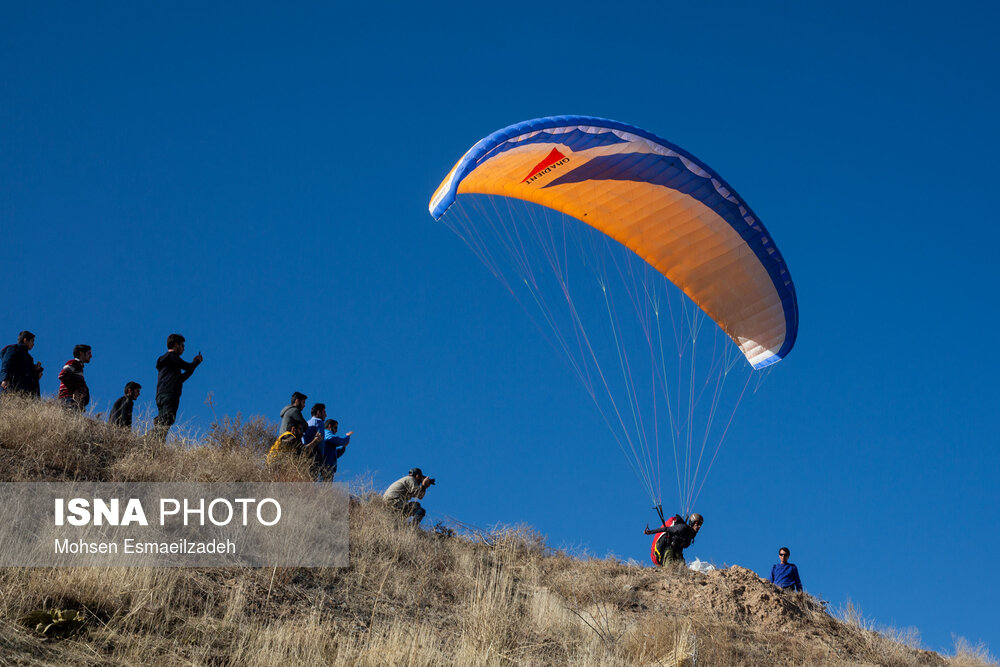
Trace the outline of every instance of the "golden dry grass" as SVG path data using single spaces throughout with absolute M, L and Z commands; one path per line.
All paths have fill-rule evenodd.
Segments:
M 351 507 L 349 568 L 303 569 L 0 568 L 0 665 L 373 665 L 858 665 L 952 665 L 959 667 L 994 664 L 986 648 L 958 640 L 954 657 L 917 650 L 916 634 L 874 629 L 853 606 L 836 619 L 814 598 L 781 594 L 746 570 L 734 568 L 711 578 L 680 569 L 656 571 L 607 559 L 576 559 L 547 549 L 543 536 L 525 525 L 457 536 L 405 526 L 363 482 L 356 482 Z M 99 481 L 308 481 L 308 470 L 295 462 L 273 469 L 262 465 L 263 454 L 275 437 L 275 427 L 260 418 L 219 420 L 200 443 L 163 444 L 63 410 L 58 405 L 5 397 L 0 402 L 0 479 L 7 481 L 76 480 Z M 69 639 L 49 642 L 15 621 L 30 610 L 59 608 L 83 611 L 88 620 L 83 632 Z M 737 600 L 734 608 L 708 601 Z

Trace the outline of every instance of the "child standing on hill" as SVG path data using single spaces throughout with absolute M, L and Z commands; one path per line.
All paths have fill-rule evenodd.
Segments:
M 109 423 L 128 429 L 132 428 L 134 402 L 139 396 L 141 392 L 141 384 L 131 381 L 126 384 L 124 391 L 124 395 L 116 400 L 112 408 L 109 418 Z

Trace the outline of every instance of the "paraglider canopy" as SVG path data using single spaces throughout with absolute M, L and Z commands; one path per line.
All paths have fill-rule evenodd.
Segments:
M 460 159 L 433 195 L 429 208 L 433 217 L 440 218 L 461 193 L 499 195 L 534 202 L 569 215 L 601 231 L 626 246 L 679 287 L 733 339 L 754 369 L 764 368 L 785 357 L 794 345 L 798 323 L 796 295 L 786 265 L 763 224 L 721 177 L 688 152 L 641 129 L 615 121 L 583 116 L 561 116 L 531 120 L 508 127 L 483 138 Z

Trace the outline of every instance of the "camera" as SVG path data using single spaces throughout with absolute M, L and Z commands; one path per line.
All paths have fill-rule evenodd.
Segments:
M 436 482 L 435 478 L 428 478 L 429 480 L 429 485 L 435 485 L 436 483 Z

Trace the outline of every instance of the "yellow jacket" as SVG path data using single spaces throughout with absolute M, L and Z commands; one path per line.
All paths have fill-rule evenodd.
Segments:
M 269 466 L 280 456 L 286 454 L 297 454 L 301 452 L 302 446 L 301 439 L 289 431 L 284 432 L 286 433 L 281 434 L 272 446 L 269 451 L 266 458 L 266 462 Z

